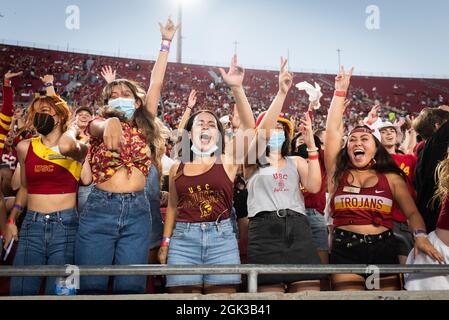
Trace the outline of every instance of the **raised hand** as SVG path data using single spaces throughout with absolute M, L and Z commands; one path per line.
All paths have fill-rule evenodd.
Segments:
M 52 75 L 45 75 L 44 77 L 40 77 L 41 81 L 45 84 L 49 83 L 53 83 L 54 81 L 54 76 Z
M 350 80 L 352 76 L 354 68 L 351 68 L 349 72 L 349 74 L 346 74 L 344 67 L 345 66 L 341 66 L 341 70 L 339 75 L 335 78 L 335 89 L 338 91 L 347 91 L 349 87 L 350 83 Z
M 220 73 L 223 79 L 228 86 L 233 87 L 241 87 L 243 83 L 245 72 L 244 68 L 238 65 L 237 56 L 238 55 L 233 55 L 228 73 L 227 74 L 223 68 L 219 68 Z
M 102 68 L 101 75 L 105 80 L 108 84 L 116 80 L 116 70 L 113 70 L 111 66 L 105 66 L 103 67 Z
M 374 121 L 377 119 L 381 110 L 381 106 L 379 104 L 375 104 L 377 105 L 374 105 L 368 114 L 368 119 L 370 119 Z
M 405 119 L 406 129 L 410 129 L 412 128 L 412 124 L 414 120 L 415 117 L 410 115 L 406 115 Z
M 398 118 L 400 119 L 396 119 L 395 123 L 394 121 L 394 126 L 400 128 L 405 124 L 405 119 L 403 118 Z
M 285 70 L 285 66 L 287 65 L 288 60 L 281 57 L 280 69 L 279 78 L 279 91 L 284 94 L 287 94 L 291 87 L 293 82 L 293 74 L 288 72 L 289 71 Z
M 193 89 L 190 93 L 188 100 L 188 105 L 186 106 L 190 109 L 191 109 L 196 105 L 197 99 L 197 91 Z
M 15 73 L 14 73 L 9 70 L 5 75 L 4 78 L 5 80 L 9 80 L 17 76 L 22 75 L 23 71 L 22 71 Z
M 170 16 L 164 26 L 161 22 L 159 22 L 160 30 L 163 41 L 164 40 L 172 41 L 173 38 L 180 24 L 176 25 L 175 25 L 171 19 L 171 17 Z
M 305 112 L 305 117 L 300 119 L 301 125 L 300 123 L 300 128 L 304 141 L 309 149 L 312 149 L 316 147 L 314 137 L 312 123 L 311 119 L 308 112 Z

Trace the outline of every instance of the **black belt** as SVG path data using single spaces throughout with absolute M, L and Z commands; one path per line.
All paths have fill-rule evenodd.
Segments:
M 278 209 L 280 210 L 270 211 L 266 211 L 258 212 L 256 215 L 256 217 L 261 217 L 276 216 L 280 218 L 284 218 L 288 216 L 295 216 L 302 215 L 302 214 L 293 210 L 289 209 Z
M 337 228 L 333 230 L 334 241 L 342 243 L 345 243 L 348 248 L 364 243 L 367 244 L 371 244 L 383 240 L 387 239 L 394 234 L 392 230 L 388 230 L 379 234 L 367 234 L 367 235 L 356 233 L 341 229 Z

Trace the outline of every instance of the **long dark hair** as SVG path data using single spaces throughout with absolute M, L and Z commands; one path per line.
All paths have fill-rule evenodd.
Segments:
M 184 132 L 182 132 L 181 147 L 178 154 L 182 162 L 189 162 L 193 161 L 194 155 L 191 149 L 193 144 L 191 140 L 188 136 L 192 129 L 194 120 L 199 114 L 204 113 L 208 113 L 212 115 L 215 119 L 217 124 L 217 128 L 219 132 L 219 138 L 216 143 L 217 143 L 218 150 L 213 154 L 218 158 L 222 154 L 224 154 L 225 150 L 225 132 L 222 124 L 216 114 L 208 110 L 199 110 L 190 116 L 186 124 Z M 188 148 L 188 158 L 186 157 L 186 153 L 184 148 Z M 189 144 L 187 145 L 186 141 L 189 141 Z
M 388 152 L 378 139 L 372 134 L 377 149 L 376 153 L 374 157 L 375 163 L 372 168 L 374 170 L 379 173 L 392 173 L 396 174 L 400 176 L 406 181 L 406 176 L 404 172 L 398 167 L 396 163 Z M 336 163 L 336 169 L 334 174 L 333 179 L 335 186 L 338 186 L 341 179 L 344 173 L 349 170 L 352 169 L 351 165 L 351 161 L 348 154 L 347 146 L 349 139 L 344 147 L 337 156 Z M 356 128 L 368 128 L 370 127 L 364 126 L 357 126 Z

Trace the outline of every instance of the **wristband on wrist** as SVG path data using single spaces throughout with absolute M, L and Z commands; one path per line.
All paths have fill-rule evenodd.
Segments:
M 414 238 L 421 237 L 427 237 L 427 233 L 426 230 L 422 229 L 415 229 L 413 232 L 413 234 Z
M 19 212 L 22 212 L 23 211 L 23 207 L 19 204 L 15 203 L 12 208 L 16 208 Z
M 4 86 L 10 87 L 11 85 L 11 80 L 9 79 L 4 79 Z
M 171 43 L 171 41 L 167 40 L 162 40 L 161 47 L 160 51 L 163 52 L 169 52 Z
M 161 242 L 160 247 L 169 247 L 169 245 L 171 238 L 167 237 L 163 237 Z
M 319 155 L 317 152 L 316 154 L 315 154 L 310 155 L 309 153 L 308 160 L 317 160 L 319 159 Z
M 334 96 L 343 97 L 345 98 L 347 95 L 347 91 L 335 90 L 334 95 Z
M 311 152 L 317 152 L 319 150 L 318 147 L 315 147 L 311 149 L 307 148 L 306 147 L 306 151 L 310 153 Z
M 15 220 L 13 218 L 9 218 L 8 220 L 7 218 L 6 225 L 15 225 Z
M 46 87 L 46 88 L 54 86 L 53 85 L 53 83 L 49 82 L 47 84 L 46 82 L 44 86 Z

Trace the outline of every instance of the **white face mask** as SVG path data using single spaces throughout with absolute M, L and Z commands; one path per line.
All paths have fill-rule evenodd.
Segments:
M 212 153 L 213 153 L 218 150 L 218 146 L 217 145 L 213 145 L 210 149 L 206 151 L 202 151 L 197 148 L 193 143 L 191 149 L 193 153 L 197 156 L 202 157 L 210 157 Z

